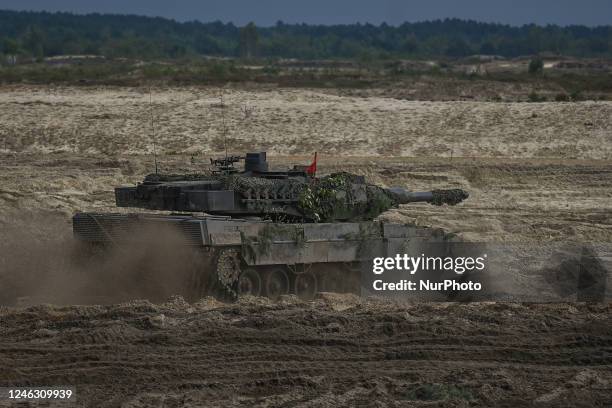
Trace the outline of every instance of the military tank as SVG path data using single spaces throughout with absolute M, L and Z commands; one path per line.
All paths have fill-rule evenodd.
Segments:
M 309 166 L 296 166 L 286 171 L 270 171 L 265 151 L 211 160 L 213 171 L 208 174 L 149 174 L 137 186 L 115 188 L 115 200 L 118 207 L 154 210 L 156 212 L 122 213 L 76 213 L 73 218 L 74 238 L 85 244 L 99 246 L 128 246 L 140 237 L 153 235 L 163 241 L 164 235 L 160 230 L 171 229 L 180 236 L 182 245 L 192 246 L 200 259 L 193 274 L 192 291 L 185 295 L 193 299 L 208 295 L 229 299 L 244 295 L 267 296 L 274 299 L 286 294 L 294 294 L 307 299 L 322 291 L 360 293 L 361 275 L 375 257 L 385 256 L 409 249 L 417 251 L 425 243 L 446 241 L 449 237 L 442 230 L 408 225 L 387 223 L 375 220 L 378 215 L 401 204 L 423 202 L 435 205 L 457 205 L 468 197 L 468 193 L 459 189 L 413 192 L 400 188 L 383 188 L 366 182 L 363 176 L 343 172 L 317 177 Z M 244 169 L 237 169 L 235 164 L 244 161 Z

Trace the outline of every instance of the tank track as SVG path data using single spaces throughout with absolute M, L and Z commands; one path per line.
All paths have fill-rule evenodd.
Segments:
M 323 263 L 304 265 L 282 265 L 250 266 L 241 261 L 239 249 L 234 248 L 220 250 L 211 256 L 212 261 L 206 269 L 194 274 L 194 291 L 193 298 L 197 299 L 206 296 L 212 296 L 223 300 L 234 301 L 243 296 L 265 296 L 275 301 L 284 295 L 295 295 L 304 300 L 312 300 L 318 292 L 360 293 L 360 274 L 356 264 L 348 263 Z M 207 285 L 202 285 L 197 282 L 207 281 Z

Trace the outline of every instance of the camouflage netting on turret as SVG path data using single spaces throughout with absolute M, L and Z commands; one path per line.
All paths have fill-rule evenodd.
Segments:
M 384 189 L 373 185 L 367 185 L 367 195 L 368 199 L 366 212 L 363 219 L 367 220 L 372 219 L 376 217 L 382 213 L 392 208 L 397 206 L 397 204 Z
M 304 218 L 316 222 L 331 222 L 341 220 L 365 220 L 374 218 L 383 212 L 394 206 L 394 202 L 384 189 L 371 185 L 364 184 L 360 177 L 349 173 L 342 172 L 309 181 L 294 179 L 282 179 L 278 180 L 234 175 L 226 178 L 226 188 L 234 190 L 241 194 L 245 199 L 270 200 L 288 200 Z
M 279 180 L 235 175 L 227 178 L 226 185 L 228 189 L 238 191 L 244 198 L 251 199 L 264 199 L 287 200 L 296 200 L 308 185 L 305 182 L 292 179 L 285 179 Z
M 309 185 L 302 191 L 298 201 L 298 208 L 302 214 L 316 222 L 332 222 L 338 220 L 358 220 L 371 219 L 390 208 L 395 204 L 384 190 L 375 186 L 358 183 L 356 176 L 349 173 L 341 172 L 324 177 Z

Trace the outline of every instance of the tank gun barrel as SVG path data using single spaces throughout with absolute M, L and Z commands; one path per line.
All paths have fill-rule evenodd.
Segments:
M 469 193 L 461 189 L 456 189 L 434 190 L 426 192 L 413 192 L 400 188 L 389 188 L 387 191 L 397 204 L 403 204 L 417 202 L 427 202 L 433 205 L 437 205 L 439 206 L 444 204 L 451 205 L 455 205 L 460 203 L 469 197 Z

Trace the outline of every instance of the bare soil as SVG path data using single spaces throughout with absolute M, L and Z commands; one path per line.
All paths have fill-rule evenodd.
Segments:
M 296 406 L 305 407 L 336 406 L 529 406 L 609 406 L 612 402 L 611 367 L 612 317 L 610 305 L 448 304 L 398 304 L 337 295 L 304 304 L 290 297 L 274 305 L 263 299 L 246 298 L 234 305 L 221 305 L 208 298 L 189 306 L 180 297 L 159 305 L 140 300 L 112 306 L 64 307 L 40 306 L 22 310 L 0 309 L 0 383 L 21 385 L 68 384 L 77 386 L 78 405 L 103 407 L 200 406 Z

